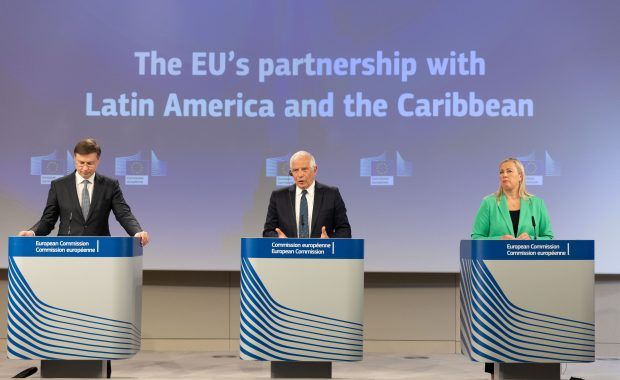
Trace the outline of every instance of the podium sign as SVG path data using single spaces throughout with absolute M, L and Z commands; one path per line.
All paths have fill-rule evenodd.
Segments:
M 245 360 L 330 362 L 335 361 L 358 361 L 363 359 L 363 287 L 364 283 L 363 252 L 363 239 L 293 239 L 243 238 L 241 242 L 241 296 L 240 357 Z
M 12 359 L 48 359 L 81 360 L 125 359 L 136 354 L 140 350 L 141 327 L 142 248 L 137 238 L 105 237 L 9 237 L 9 250 L 8 347 L 8 357 Z
M 593 362 L 595 353 L 594 295 L 594 241 L 536 240 L 463 240 L 460 245 L 461 281 L 460 293 L 461 351 L 474 361 L 502 363 L 538 363 Z

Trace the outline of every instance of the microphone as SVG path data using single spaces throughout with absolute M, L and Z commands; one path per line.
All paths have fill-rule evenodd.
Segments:
M 72 216 L 72 212 L 70 212 L 69 221 L 68 232 L 68 236 L 71 236 L 71 230 Z
M 537 240 L 536 228 L 536 224 L 534 216 L 532 214 L 531 219 L 532 225 L 534 229 L 534 240 Z

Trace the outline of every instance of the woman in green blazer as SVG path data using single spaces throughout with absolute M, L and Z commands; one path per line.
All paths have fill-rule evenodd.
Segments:
M 519 239 L 526 240 L 535 238 L 540 239 L 554 239 L 548 214 L 543 200 L 532 195 L 527 192 L 525 182 L 525 171 L 521 162 L 514 158 L 508 158 L 500 163 L 499 172 L 499 188 L 497 192 L 485 197 L 476 216 L 471 235 L 472 239 Z M 491 373 L 493 378 L 493 363 L 485 363 L 485 372 Z
M 543 200 L 530 194 L 526 191 L 524 168 L 521 162 L 514 158 L 508 158 L 500 163 L 499 174 L 499 188 L 497 192 L 485 197 L 476 216 L 471 235 L 472 239 L 554 239 L 548 214 Z

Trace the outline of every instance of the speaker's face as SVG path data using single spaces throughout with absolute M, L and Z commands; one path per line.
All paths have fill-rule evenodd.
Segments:
M 83 155 L 76 153 L 74 156 L 75 166 L 77 171 L 83 178 L 88 179 L 95 173 L 99 164 L 99 158 L 96 153 L 92 153 Z
M 304 156 L 300 156 L 293 161 L 291 167 L 291 173 L 297 186 L 302 189 L 306 189 L 314 183 L 315 178 L 317 171 L 317 167 L 311 167 L 311 162 L 310 157 Z
M 510 192 L 518 189 L 523 179 L 523 175 L 518 172 L 518 169 L 515 163 L 511 161 L 503 163 L 500 167 L 499 174 L 499 178 L 500 184 L 502 188 L 505 192 Z

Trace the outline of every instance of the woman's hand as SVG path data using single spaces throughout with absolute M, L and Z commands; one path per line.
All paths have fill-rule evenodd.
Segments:
M 527 233 L 525 233 L 525 232 L 520 235 L 519 235 L 517 239 L 522 240 L 531 240 L 531 238 L 528 233 L 527 235 Z

